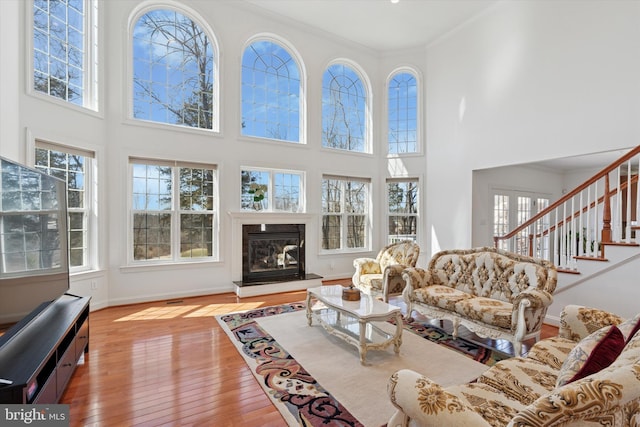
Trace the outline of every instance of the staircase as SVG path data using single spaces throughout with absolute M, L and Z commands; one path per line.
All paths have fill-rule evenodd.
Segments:
M 547 323 L 558 324 L 560 311 L 566 304 L 581 304 L 600 308 L 614 312 L 626 317 L 631 317 L 639 312 L 640 290 L 640 218 L 640 188 L 637 184 L 640 167 L 640 146 L 631 150 L 552 204 L 539 212 L 505 235 L 493 237 L 495 246 L 510 251 L 552 261 L 558 268 L 558 284 L 554 297 L 554 302 L 547 315 Z

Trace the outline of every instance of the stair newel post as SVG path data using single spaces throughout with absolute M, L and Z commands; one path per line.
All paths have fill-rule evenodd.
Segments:
M 528 253 L 529 251 L 529 256 L 532 257 L 534 256 L 533 252 L 534 242 L 534 234 L 530 233 L 529 236 L 529 248 Z
M 601 239 L 603 243 L 611 242 L 611 209 L 610 200 L 609 177 L 608 172 L 605 176 L 605 184 L 603 206 L 603 226 L 601 234 Z

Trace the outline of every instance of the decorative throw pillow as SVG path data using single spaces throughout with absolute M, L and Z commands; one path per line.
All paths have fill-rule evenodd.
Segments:
M 623 322 L 618 325 L 618 327 L 622 333 L 625 338 L 625 343 L 628 343 L 638 330 L 640 330 L 640 314 L 637 314 L 636 316 Z
M 585 377 L 597 372 L 609 366 L 618 356 L 624 347 L 625 343 L 625 339 L 622 333 L 617 326 L 612 325 L 604 327 L 594 332 L 580 341 L 571 351 L 564 362 L 560 370 L 556 383 L 556 387 L 560 387 L 564 385 Z

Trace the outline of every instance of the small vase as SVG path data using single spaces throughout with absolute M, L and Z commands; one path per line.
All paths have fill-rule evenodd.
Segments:
M 253 205 L 253 209 L 256 211 L 261 211 L 263 209 L 262 202 L 258 201 L 254 201 Z

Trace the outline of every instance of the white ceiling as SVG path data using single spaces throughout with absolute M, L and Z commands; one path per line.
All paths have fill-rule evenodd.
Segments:
M 425 46 L 473 18 L 499 0 L 401 0 L 393 5 L 390 0 L 244 0 L 245 2 L 276 14 L 296 21 L 304 25 L 316 28 L 376 50 L 387 51 Z

